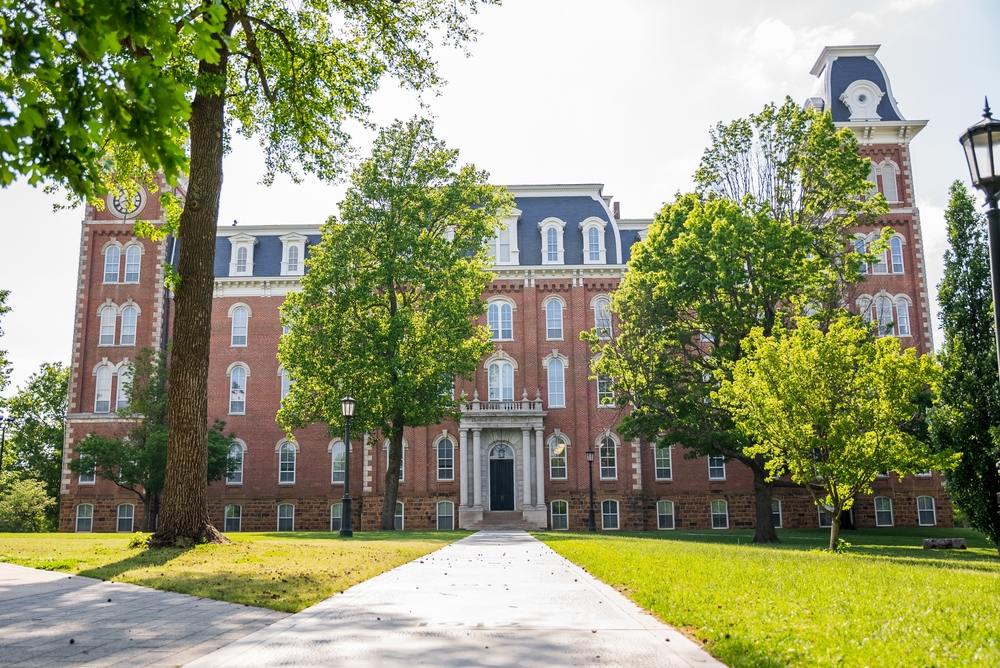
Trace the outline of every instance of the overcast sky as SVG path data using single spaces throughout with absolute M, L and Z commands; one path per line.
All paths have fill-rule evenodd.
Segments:
M 734 1 L 506 0 L 501 8 L 485 6 L 473 22 L 482 32 L 468 59 L 442 48 L 438 55 L 446 84 L 439 97 L 427 96 L 439 136 L 461 151 L 461 159 L 488 170 L 496 183 L 599 183 L 621 203 L 622 217 L 649 218 L 678 191 L 688 191 L 711 125 L 749 114 L 787 95 L 804 102 L 814 82 L 809 70 L 826 44 L 882 44 L 879 54 L 903 116 L 930 122 L 911 144 L 916 198 L 921 211 L 934 318 L 945 243 L 943 214 L 950 182 L 969 178 L 957 137 L 980 116 L 984 95 L 992 95 L 1000 109 L 1000 3 L 995 0 Z M 12 312 L 3 319 L 0 348 L 8 350 L 15 366 L 7 396 L 45 361 L 69 361 L 82 211 L 52 212 L 53 198 L 20 182 L 0 192 L 0 288 L 10 289 Z M 320 223 L 335 210 L 344 188 L 311 180 L 297 186 L 282 178 L 271 189 L 258 185 L 264 163 L 254 142 L 237 141 L 226 161 L 220 223 Z M 387 87 L 373 98 L 374 120 L 382 125 L 420 111 L 412 94 Z M 372 136 L 358 132 L 357 144 L 363 151 Z

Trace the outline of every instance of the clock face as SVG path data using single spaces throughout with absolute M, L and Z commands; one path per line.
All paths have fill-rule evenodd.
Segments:
M 138 212 L 143 206 L 145 202 L 145 193 L 140 187 L 132 196 L 123 191 L 115 195 L 109 197 L 109 202 L 113 211 L 118 215 L 124 217 L 129 217 Z

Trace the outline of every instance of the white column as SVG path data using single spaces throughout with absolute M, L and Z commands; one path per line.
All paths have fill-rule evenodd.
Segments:
M 536 437 L 535 451 L 536 453 L 536 482 L 537 492 L 536 490 L 537 505 L 541 507 L 545 507 L 544 476 L 544 433 L 543 429 L 536 429 L 535 433 Z
M 467 463 L 468 445 L 468 429 L 459 429 L 459 443 L 457 456 L 460 478 L 460 496 L 459 503 L 460 507 L 466 507 L 468 500 L 468 485 L 469 467 Z
M 523 461 L 522 465 L 523 477 L 523 506 L 528 508 L 531 504 L 531 478 L 530 455 L 530 437 L 531 433 L 529 429 L 522 429 L 522 453 Z
M 471 473 L 473 482 L 473 499 L 472 506 L 478 508 L 482 508 L 481 479 L 481 429 L 473 429 L 473 469 Z

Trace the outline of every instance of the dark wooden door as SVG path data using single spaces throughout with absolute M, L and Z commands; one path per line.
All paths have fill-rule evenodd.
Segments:
M 491 500 L 490 509 L 494 511 L 511 511 L 515 509 L 514 500 L 514 461 L 510 459 L 490 459 L 490 488 Z

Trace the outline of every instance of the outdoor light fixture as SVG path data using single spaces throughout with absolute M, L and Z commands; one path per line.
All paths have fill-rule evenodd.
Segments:
M 345 460 L 344 493 L 342 500 L 341 528 L 339 533 L 340 537 L 353 537 L 351 497 L 349 493 L 351 440 L 350 439 L 350 421 L 354 414 L 356 402 L 349 395 L 341 399 L 342 413 L 345 419 Z
M 596 531 L 593 482 L 593 464 L 595 456 L 595 451 L 589 448 L 586 452 L 586 456 L 588 463 L 590 495 L 588 527 L 588 531 Z
M 965 151 L 969 167 L 972 184 L 986 195 L 988 209 L 987 213 L 988 231 L 994 310 L 995 333 L 997 345 L 998 367 L 1000 367 L 1000 314 L 997 309 L 1000 304 L 1000 211 L 998 211 L 998 194 L 1000 194 L 1000 157 L 996 153 L 997 143 L 1000 143 L 1000 122 L 992 118 L 989 106 L 986 99 L 982 120 L 966 130 L 960 138 Z

